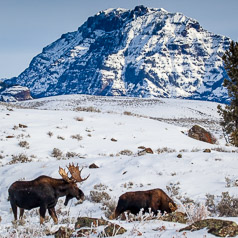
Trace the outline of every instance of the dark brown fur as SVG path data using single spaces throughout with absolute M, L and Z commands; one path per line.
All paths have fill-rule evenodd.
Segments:
M 63 204 L 67 205 L 69 200 L 75 197 L 79 200 L 80 199 L 84 199 L 84 195 L 82 191 L 78 188 L 76 182 L 69 183 L 62 179 L 57 179 L 46 176 L 41 176 L 31 181 L 17 181 L 12 184 L 8 190 L 9 194 L 9 198 L 14 215 L 15 220 L 17 220 L 17 207 L 21 208 L 20 209 L 20 217 L 22 217 L 25 209 L 29 210 L 33 208 L 40 207 L 40 223 L 42 224 L 44 220 L 46 211 L 47 209 L 56 224 L 58 221 L 55 210 L 55 206 L 57 202 L 59 197 L 66 196 L 65 203 Z
M 130 211 L 133 214 L 137 215 L 142 208 L 144 212 L 149 212 L 149 207 L 156 216 L 158 212 L 158 211 L 170 213 L 176 210 L 177 208 L 176 204 L 173 201 L 163 190 L 159 189 L 154 189 L 152 190 L 143 191 L 129 192 L 125 193 L 119 197 L 118 205 L 117 205 L 114 216 L 116 218 L 122 213 L 126 211 Z

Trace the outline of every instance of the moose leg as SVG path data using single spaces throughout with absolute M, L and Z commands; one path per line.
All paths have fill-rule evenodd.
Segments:
M 53 208 L 48 208 L 48 211 L 53 220 L 55 224 L 58 224 L 58 220 L 54 206 Z
M 23 208 L 20 208 L 20 214 L 19 218 L 23 218 L 24 210 Z
M 41 205 L 40 208 L 39 212 L 40 210 L 40 224 L 43 224 L 45 217 L 46 210 L 46 206 L 45 205 Z
M 17 220 L 17 207 L 14 201 L 10 200 L 10 202 L 14 216 L 14 219 Z

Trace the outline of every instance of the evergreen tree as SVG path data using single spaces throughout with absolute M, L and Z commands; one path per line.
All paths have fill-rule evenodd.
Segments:
M 229 77 L 229 79 L 224 79 L 223 86 L 227 88 L 228 94 L 230 100 L 230 104 L 226 105 L 224 109 L 219 105 L 218 108 L 218 112 L 222 117 L 222 119 L 221 124 L 223 128 L 225 133 L 228 135 L 229 141 L 233 145 L 238 147 L 238 43 L 233 41 L 232 41 L 229 48 L 225 53 L 222 58 L 223 59 L 226 71 Z

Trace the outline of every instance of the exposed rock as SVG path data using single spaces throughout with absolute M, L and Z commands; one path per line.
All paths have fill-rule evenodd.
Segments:
M 86 217 L 78 217 L 77 222 L 75 224 L 75 229 L 78 229 L 84 227 L 89 227 L 96 226 L 107 225 L 111 222 L 109 222 L 103 219 L 94 218 Z
M 117 139 L 113 138 L 111 138 L 111 141 L 116 142 L 117 142 Z
M 198 221 L 186 227 L 179 230 L 180 231 L 187 231 L 185 230 L 195 231 L 206 228 L 208 229 L 208 233 L 210 233 L 216 236 L 221 237 L 234 237 L 238 235 L 238 226 L 235 222 L 222 220 L 216 219 L 207 219 L 199 221 Z
M 141 147 L 143 146 L 137 148 L 142 148 L 144 149 L 138 152 L 138 156 L 141 156 L 147 154 L 147 153 L 152 154 L 154 153 L 152 149 L 151 148 Z
M 122 227 L 117 224 L 110 223 L 104 230 L 102 233 L 103 236 L 106 237 L 110 237 L 112 236 L 124 234 L 127 230 L 126 229 Z
M 211 149 L 206 149 L 202 152 L 207 153 L 211 153 Z
M 19 124 L 19 128 L 27 128 L 28 126 L 23 124 Z
M 182 154 L 178 154 L 177 157 L 178 158 L 182 158 Z
M 116 224 L 110 222 L 103 219 L 94 218 L 84 217 L 79 217 L 75 225 L 75 229 L 79 229 L 81 230 L 77 231 L 77 237 L 83 237 L 88 236 L 92 233 L 97 233 L 97 232 L 96 228 L 100 226 L 105 226 L 105 227 L 99 236 L 100 238 L 103 234 L 107 237 L 108 236 L 113 236 L 117 234 L 122 234 L 126 232 L 126 229 Z M 89 228 L 91 229 L 86 229 Z
M 188 219 L 187 215 L 185 213 L 179 212 L 172 212 L 174 213 L 170 213 L 162 216 L 158 219 L 161 220 L 171 222 L 176 222 L 186 224 L 186 223 Z
M 145 148 L 146 153 L 153 154 L 154 153 L 152 149 L 150 148 Z
M 99 166 L 98 166 L 94 163 L 88 166 L 90 167 L 88 168 L 92 169 L 99 168 Z
M 71 229 L 66 227 L 60 227 L 59 229 L 54 235 L 55 238 L 70 238 L 72 233 L 73 233 L 74 230 Z
M 209 143 L 211 144 L 215 144 L 217 141 L 215 137 L 209 132 L 203 128 L 197 125 L 194 125 L 188 132 L 188 136 L 194 139 Z
M 139 146 L 138 149 L 142 149 L 143 150 L 147 148 L 144 146 Z
M 30 94 L 30 92 L 29 88 L 20 86 L 15 85 L 17 86 L 7 86 L 1 91 L 0 92 L 0 101 L 9 102 L 13 102 L 27 100 L 31 100 L 32 98 Z

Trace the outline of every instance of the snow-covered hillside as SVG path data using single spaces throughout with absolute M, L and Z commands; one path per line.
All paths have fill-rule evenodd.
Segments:
M 227 100 L 227 93 L 222 84 L 226 74 L 221 57 L 228 48 L 231 40 L 224 36 L 217 35 L 207 31 L 195 20 L 187 17 L 181 13 L 170 13 L 162 9 L 156 9 L 138 6 L 134 10 L 119 9 L 111 9 L 100 12 L 86 21 L 77 31 L 63 34 L 60 39 L 45 47 L 42 53 L 33 58 L 28 68 L 17 77 L 9 81 L 30 88 L 33 97 L 40 97 L 67 94 L 79 94 L 140 97 L 189 98 L 223 102 Z
M 1 233 L 0 237 L 24 237 L 19 235 L 25 233 L 25 237 L 40 236 L 44 236 L 46 230 L 55 231 L 60 226 L 65 224 L 65 220 L 68 216 L 73 221 L 78 216 L 105 217 L 105 211 L 100 203 L 95 203 L 90 200 L 90 191 L 95 191 L 95 185 L 102 186 L 112 199 L 116 201 L 123 192 L 160 188 L 174 198 L 174 194 L 166 189 L 174 187 L 182 197 L 187 197 L 199 203 L 205 203 L 207 193 L 217 196 L 226 191 L 237 197 L 237 187 L 232 186 L 228 187 L 226 177 L 232 181 L 236 179 L 238 162 L 237 161 L 238 149 L 226 145 L 219 123 L 219 117 L 216 111 L 217 104 L 210 102 L 164 99 L 138 99 L 115 97 L 99 97 L 80 95 L 54 97 L 22 102 L 15 104 L 0 104 L 0 171 L 1 175 L 0 186 L 0 215 L 1 219 L 0 226 Z M 39 215 L 34 211 L 27 212 L 25 219 L 26 224 L 13 230 L 13 215 L 10 209 L 10 204 L 7 200 L 8 196 L 7 189 L 16 180 L 31 180 L 43 174 L 59 178 L 58 167 L 64 167 L 70 162 L 78 163 L 83 168 L 83 176 L 90 174 L 90 178 L 80 185 L 88 199 L 81 204 L 77 204 L 75 198 L 65 208 L 61 199 L 57 206 L 59 225 L 54 225 L 52 220 L 48 221 L 40 228 L 39 223 Z M 187 225 L 155 220 L 143 222 L 129 222 L 117 220 L 116 223 L 125 227 L 128 231 L 120 237 L 137 237 L 140 231 L 144 237 L 205 237 L 214 237 L 205 230 L 194 232 L 186 232 L 186 236 L 177 230 Z M 199 124 L 210 131 L 217 137 L 218 143 L 214 145 L 192 139 L 187 136 L 187 131 L 195 124 Z M 141 153 L 141 146 L 152 148 L 154 154 Z M 100 167 L 96 169 L 88 168 L 93 163 Z M 204 153 L 204 149 L 211 149 L 211 153 Z M 176 203 L 180 204 L 179 200 L 175 198 Z M 231 220 L 238 221 L 236 217 Z M 179 208 L 183 211 L 183 207 Z

